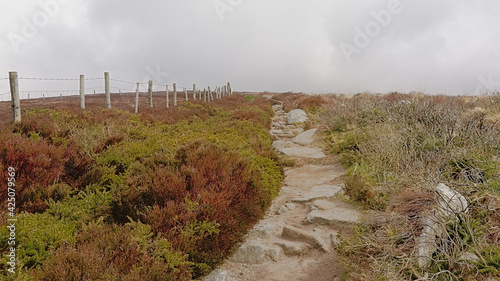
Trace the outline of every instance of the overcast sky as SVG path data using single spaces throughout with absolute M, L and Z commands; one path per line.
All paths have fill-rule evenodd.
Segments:
M 12 1 L 0 0 L 0 78 L 8 77 L 8 71 L 18 71 L 20 77 L 78 78 L 81 73 L 89 77 L 102 77 L 104 71 L 109 71 L 111 78 L 134 82 L 151 80 L 160 85 L 176 83 L 181 87 L 197 83 L 198 87 L 221 85 L 229 80 L 236 90 L 261 91 L 289 91 L 313 93 L 355 93 L 359 92 L 420 91 L 432 94 L 441 93 L 464 95 L 500 88 L 500 2 L 493 0 L 476 1 L 456 0 L 399 0 L 203 0 L 161 1 L 111 0 L 33 0 Z M 78 90 L 78 81 L 56 82 L 22 80 L 19 85 L 22 91 L 53 89 Z M 7 80 L 0 80 L 0 95 L 9 91 Z M 115 88 L 133 88 L 130 84 L 112 82 Z M 87 87 L 101 86 L 102 81 L 87 81 Z

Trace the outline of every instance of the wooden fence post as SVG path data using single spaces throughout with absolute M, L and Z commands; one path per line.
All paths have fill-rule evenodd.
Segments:
M 187 103 L 188 99 L 188 95 L 187 88 L 184 88 L 185 96 L 185 100 Z
M 21 122 L 21 113 L 20 102 L 19 93 L 18 76 L 17 72 L 9 72 L 9 76 L 11 95 L 12 103 L 13 117 L 13 121 L 16 123 Z
M 196 100 L 196 84 L 193 84 L 193 99 Z
M 105 103 L 106 108 L 111 108 L 110 88 L 109 72 L 105 72 L 104 74 L 105 78 L 105 87 L 106 105 Z
M 210 103 L 213 99 L 212 93 L 209 85 L 208 88 L 208 102 Z
M 80 106 L 84 111 L 85 109 L 85 79 L 84 75 L 80 75 Z
M 173 83 L 173 87 L 174 103 L 174 107 L 177 106 L 177 88 L 176 83 Z
M 169 108 L 169 88 L 167 84 L 166 87 L 166 107 Z
M 148 87 L 148 92 L 149 106 L 152 107 L 153 107 L 153 81 L 151 80 L 149 80 Z
M 229 95 L 232 95 L 233 93 L 233 91 L 231 87 L 230 82 L 227 83 Z
M 203 102 L 207 102 L 207 97 L 206 88 L 204 88 L 203 93 Z
M 136 87 L 135 104 L 135 113 L 138 113 L 139 97 L 139 93 L 140 83 L 138 82 L 136 83 Z

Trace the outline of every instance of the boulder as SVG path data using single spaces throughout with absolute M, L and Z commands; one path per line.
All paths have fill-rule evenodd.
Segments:
M 288 112 L 287 116 L 287 120 L 288 124 L 294 124 L 303 123 L 309 120 L 305 111 L 301 109 L 295 109 Z

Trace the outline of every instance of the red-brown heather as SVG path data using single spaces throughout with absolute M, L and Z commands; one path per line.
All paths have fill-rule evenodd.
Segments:
M 86 111 L 79 109 L 79 97 L 22 101 L 22 123 L 12 124 L 9 103 L 0 103 L 2 126 L 0 130 L 0 170 L 5 171 L 7 167 L 15 167 L 17 171 L 16 204 L 19 215 L 18 249 L 19 265 L 17 271 L 36 280 L 83 280 L 104 278 L 108 280 L 187 280 L 204 276 L 227 256 L 247 231 L 262 215 L 279 189 L 282 179 L 282 169 L 272 148 L 269 134 L 272 112 L 270 100 L 256 96 L 232 95 L 208 104 L 197 101 L 184 102 L 179 97 L 179 106 L 167 109 L 165 96 L 155 92 L 153 103 L 156 107 L 150 108 L 146 97 L 141 97 L 138 115 L 133 113 L 134 95 L 126 94 L 112 96 L 112 109 L 104 109 L 104 95 L 87 96 Z M 6 185 L 0 185 L 0 202 L 6 201 Z M 6 213 L 2 210 L 1 238 L 4 237 Z M 6 239 L 0 239 L 0 249 L 4 254 L 8 249 Z M 6 182 L 7 173 L 0 173 L 0 181 Z M 0 268 L 9 279 L 4 262 Z

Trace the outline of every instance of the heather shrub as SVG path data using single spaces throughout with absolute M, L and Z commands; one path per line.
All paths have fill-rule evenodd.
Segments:
M 151 280 L 190 280 L 189 264 L 183 254 L 171 250 L 170 243 L 159 236 L 154 238 L 147 227 L 141 224 L 133 224 L 125 226 L 109 225 L 98 221 L 88 225 L 76 238 L 76 242 L 66 244 L 54 251 L 50 258 L 43 265 L 43 270 L 37 270 L 32 273 L 39 280 Z
M 252 101 L 235 95 L 214 103 L 183 102 L 177 107 L 166 110 L 158 108 L 144 109 L 142 114 L 135 115 L 124 111 L 102 109 L 72 112 L 60 110 L 29 110 L 22 123 L 0 129 L 0 170 L 10 166 L 16 167 L 18 184 L 16 201 L 19 211 L 26 211 L 19 216 L 20 244 L 18 249 L 20 278 L 42 280 L 185 280 L 204 276 L 225 257 L 264 212 L 278 192 L 283 176 L 283 171 L 271 146 L 272 142 L 267 130 L 273 113 L 268 100 L 256 96 Z M 5 259 L 7 230 L 1 225 L 0 238 L 1 253 Z M 2 172 L 0 180 L 7 180 Z

